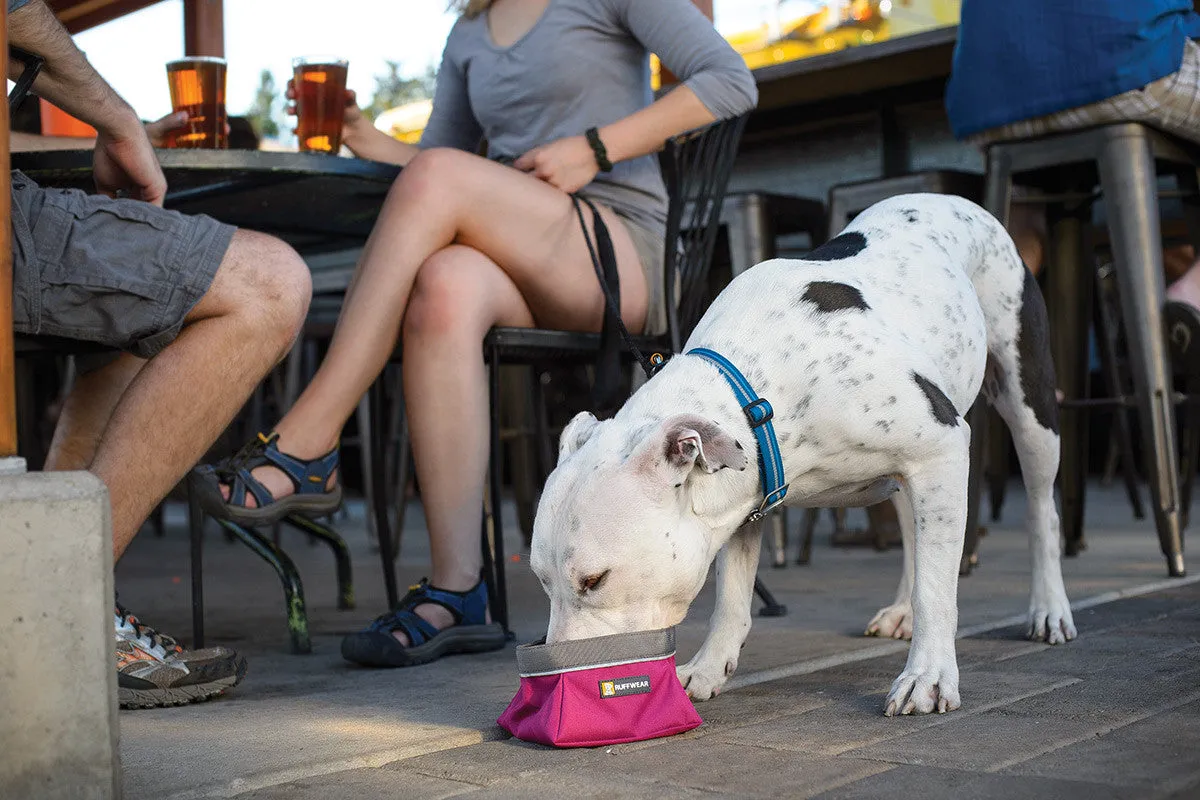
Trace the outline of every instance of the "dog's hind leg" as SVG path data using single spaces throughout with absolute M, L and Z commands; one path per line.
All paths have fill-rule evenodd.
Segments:
M 1027 524 L 1030 534 L 1032 581 L 1028 623 L 1028 638 L 1055 644 L 1075 639 L 1076 631 L 1061 572 L 1060 523 L 1054 500 L 1054 482 L 1059 466 L 1060 442 L 1058 431 L 1055 374 L 1047 343 L 1047 317 L 1043 299 L 1031 275 L 1026 270 L 1016 338 L 989 349 L 985 392 L 1011 431 L 1020 464 L 1028 501 Z
M 870 621 L 865 631 L 865 635 L 911 640 L 913 623 L 912 606 L 911 602 L 914 570 L 914 548 L 915 520 L 911 502 L 906 488 L 902 488 L 892 498 L 897 514 L 898 522 L 901 530 L 903 547 L 903 571 L 895 600 L 892 604 L 881 609 Z
M 677 668 L 678 679 L 693 699 L 704 700 L 717 695 L 729 676 L 735 671 L 742 646 L 750 630 L 752 619 L 751 611 L 755 578 L 758 568 L 762 534 L 761 523 L 749 523 L 741 526 L 719 552 L 715 564 L 716 601 L 706 638 L 697 654 L 686 664 Z

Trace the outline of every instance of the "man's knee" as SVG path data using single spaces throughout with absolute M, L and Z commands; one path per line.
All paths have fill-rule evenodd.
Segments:
M 291 343 L 303 322 L 312 296 L 311 276 L 306 264 L 292 248 L 276 238 L 264 234 L 239 229 L 235 234 L 219 269 L 211 291 L 212 298 L 225 312 L 243 315 L 263 326 L 266 333 L 278 333 L 286 343 Z

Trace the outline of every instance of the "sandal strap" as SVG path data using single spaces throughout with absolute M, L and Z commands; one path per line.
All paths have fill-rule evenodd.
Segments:
M 371 626 L 375 630 L 380 630 L 389 633 L 399 629 L 406 636 L 410 647 L 418 646 L 427 642 L 439 634 L 439 630 L 426 620 L 412 611 L 402 610 L 389 615 L 389 625 L 385 627 Z
M 404 631 L 412 644 L 417 644 L 405 624 L 414 618 L 435 635 L 440 632 L 414 612 L 416 607 L 425 604 L 434 604 L 445 608 L 453 617 L 453 625 L 464 624 L 481 625 L 486 623 L 486 586 L 482 580 L 469 590 L 461 592 L 442 589 L 432 586 L 426 577 L 418 583 L 410 587 L 408 593 L 400 600 L 395 609 L 378 617 L 370 626 L 371 630 L 390 632 L 399 629 Z
M 247 491 L 253 496 L 259 509 L 276 502 L 274 495 L 251 474 L 252 470 L 269 465 L 281 471 L 294 484 L 294 494 L 325 494 L 329 478 L 339 465 L 339 452 L 336 447 L 327 454 L 311 460 L 302 460 L 281 452 L 276 445 L 278 434 L 273 432 L 268 436 L 260 433 L 237 454 L 221 463 L 217 469 L 219 479 L 230 485 L 229 504 L 244 507 Z

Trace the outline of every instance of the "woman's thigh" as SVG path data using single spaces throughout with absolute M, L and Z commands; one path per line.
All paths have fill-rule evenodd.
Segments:
M 463 152 L 451 150 L 425 150 L 405 168 L 406 184 L 438 201 L 451 203 L 457 213 L 457 243 L 476 249 L 504 270 L 520 291 L 539 326 L 567 330 L 598 330 L 603 318 L 604 300 L 571 197 L 558 189 L 518 170 Z M 620 279 L 622 316 L 631 330 L 641 330 L 647 311 L 647 285 L 636 249 L 626 228 L 610 209 L 600 208 L 612 240 Z M 591 234 L 592 213 L 584 206 L 584 219 Z

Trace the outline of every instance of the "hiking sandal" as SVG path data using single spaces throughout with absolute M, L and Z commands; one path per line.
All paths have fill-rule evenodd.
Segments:
M 331 489 L 326 489 L 330 477 L 339 465 L 339 454 L 336 448 L 323 456 L 305 461 L 282 453 L 277 446 L 278 433 L 267 436 L 260 433 L 234 456 L 215 465 L 202 465 L 195 468 L 189 476 L 190 485 L 204 511 L 211 516 L 251 527 L 272 524 L 293 513 L 316 517 L 330 514 L 342 504 L 342 492 L 340 482 Z M 293 483 L 296 492 L 277 500 L 264 485 L 252 476 L 251 471 L 262 466 L 272 466 L 284 473 Z M 254 497 L 257 505 L 252 508 L 245 505 L 247 493 Z M 221 485 L 228 485 L 230 492 L 228 501 L 222 496 Z
M 385 667 L 403 667 L 428 663 L 448 654 L 485 652 L 502 648 L 506 642 L 506 635 L 500 623 L 486 623 L 487 589 L 482 580 L 468 591 L 458 592 L 436 588 L 423 578 L 420 583 L 411 587 L 394 610 L 377 617 L 366 630 L 348 635 L 342 640 L 341 653 L 346 660 L 366 666 Z M 416 607 L 424 604 L 435 604 L 447 609 L 455 619 L 452 625 L 440 631 L 415 612 Z M 409 640 L 407 648 L 392 635 L 399 629 Z

